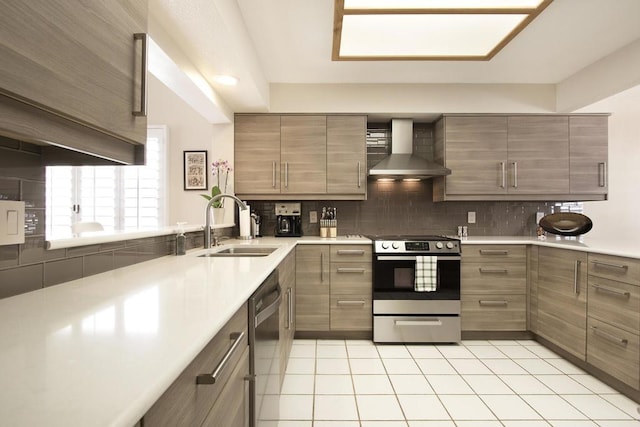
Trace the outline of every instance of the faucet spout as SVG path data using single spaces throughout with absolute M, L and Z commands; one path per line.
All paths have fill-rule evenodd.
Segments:
M 240 210 L 247 210 L 248 208 L 245 203 L 235 196 L 230 194 L 221 193 L 211 198 L 208 203 L 205 209 L 205 215 L 204 238 L 204 248 L 207 249 L 211 247 L 211 219 L 210 210 L 215 202 L 223 198 L 231 198 L 239 206 Z

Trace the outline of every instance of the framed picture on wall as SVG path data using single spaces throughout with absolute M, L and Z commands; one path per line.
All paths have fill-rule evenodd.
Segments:
M 207 155 L 207 151 L 183 151 L 184 177 L 184 190 L 208 190 L 208 175 L 207 171 L 208 167 Z

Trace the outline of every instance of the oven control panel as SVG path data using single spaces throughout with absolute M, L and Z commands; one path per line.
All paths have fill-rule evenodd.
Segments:
M 374 253 L 399 253 L 436 255 L 439 254 L 460 254 L 460 242 L 456 240 L 438 241 L 415 241 L 409 240 L 405 241 L 401 240 L 376 240 L 374 243 Z

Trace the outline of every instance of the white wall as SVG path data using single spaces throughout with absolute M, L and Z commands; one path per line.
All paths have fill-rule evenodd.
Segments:
M 602 202 L 585 202 L 583 212 L 593 220 L 594 228 L 587 236 L 616 242 L 632 244 L 640 240 L 640 94 L 640 85 L 619 94 L 583 108 L 578 112 L 605 112 L 609 110 L 612 114 L 609 120 L 609 200 Z
M 168 212 L 168 226 L 180 222 L 187 222 L 191 224 L 203 224 L 206 200 L 198 195 L 202 191 L 183 191 L 183 150 L 207 150 L 209 163 L 221 158 L 233 161 L 233 124 L 212 125 L 184 101 L 153 76 L 149 75 L 148 121 L 149 125 L 166 125 L 168 129 L 168 198 L 167 202 Z M 233 210 L 227 209 L 226 216 L 226 221 L 233 221 Z M 233 175 L 231 175 L 229 190 L 233 191 Z M 209 175 L 209 192 L 213 183 L 211 175 Z

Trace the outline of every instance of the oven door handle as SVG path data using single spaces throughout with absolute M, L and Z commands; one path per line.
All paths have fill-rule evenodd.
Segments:
M 377 256 L 376 259 L 378 261 L 416 261 L 417 256 Z M 437 260 L 456 261 L 460 261 L 462 256 L 440 256 Z M 430 256 L 429 254 L 425 256 Z
M 442 325 L 442 321 L 438 319 L 434 319 L 430 320 L 395 320 L 395 325 L 398 326 L 440 326 Z

